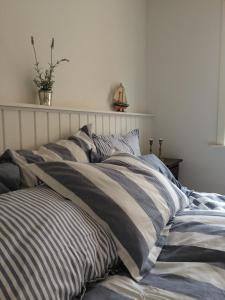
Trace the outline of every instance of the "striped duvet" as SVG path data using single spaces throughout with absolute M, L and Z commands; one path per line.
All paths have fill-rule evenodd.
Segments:
M 105 299 L 124 300 L 132 299 L 161 300 L 173 299 L 178 300 L 190 300 L 194 299 L 205 300 L 225 300 L 225 212 L 213 210 L 186 210 L 177 214 L 170 230 L 167 243 L 163 248 L 156 264 L 149 275 L 145 277 L 141 284 L 137 284 L 129 276 L 116 275 L 96 286 L 86 293 L 85 300 L 92 300 L 96 299 L 101 300 Z
M 103 276 L 113 265 L 117 259 L 116 247 L 110 235 L 103 229 L 90 217 L 73 204 L 48 188 L 43 186 L 6 194 L 0 196 L 0 299 L 3 300 L 60 300 L 73 299 L 81 293 L 86 283 Z
M 160 252 L 168 233 L 167 223 L 173 218 L 177 211 L 181 210 L 189 204 L 187 197 L 174 185 L 161 174 L 153 169 L 145 165 L 142 161 L 131 155 L 127 154 L 116 154 L 102 163 L 96 164 L 85 164 L 66 161 L 62 162 L 45 162 L 30 166 L 31 171 L 46 184 L 59 193 L 77 204 L 101 224 L 105 228 L 110 231 L 117 245 L 118 255 L 126 266 L 133 278 L 139 281 L 145 276 L 154 265 Z

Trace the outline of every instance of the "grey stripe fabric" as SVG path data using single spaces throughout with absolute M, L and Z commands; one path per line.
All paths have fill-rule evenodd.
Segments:
M 133 299 L 160 300 L 164 299 L 177 300 L 192 300 L 196 299 L 201 300 L 221 300 L 225 299 L 225 250 L 224 246 L 225 242 L 225 211 L 215 216 L 215 211 L 205 210 L 188 210 L 186 209 L 178 214 L 174 219 L 168 236 L 166 245 L 163 248 L 154 267 L 148 275 L 138 284 L 129 277 L 116 275 L 109 278 L 106 281 L 96 285 L 94 289 L 89 289 L 84 299 L 94 299 L 100 290 L 102 295 L 98 298 L 103 300 L 105 296 L 111 295 L 112 299 L 119 300 L 125 297 Z
M 94 144 L 90 136 L 90 129 L 91 125 L 85 125 L 74 135 L 69 138 L 69 140 L 61 140 L 54 143 L 49 143 L 45 145 L 40 147 L 39 150 L 22 150 L 14 151 L 10 150 L 10 155 L 15 163 L 20 167 L 22 177 L 21 177 L 23 185 L 27 187 L 32 187 L 38 185 L 39 183 L 36 177 L 31 173 L 27 167 L 27 164 L 40 162 L 47 161 L 59 161 L 66 160 L 73 161 L 86 162 L 86 163 L 90 161 L 90 153 L 96 153 L 96 149 Z
M 160 236 L 165 236 L 169 233 L 166 225 L 176 212 L 182 209 L 188 205 L 188 200 L 182 192 L 166 178 L 161 174 L 148 166 L 142 161 L 128 154 L 121 156 L 117 155 L 100 164 L 87 164 L 68 162 L 50 162 L 40 163 L 36 165 L 30 165 L 30 168 L 35 175 L 57 192 L 73 201 L 93 217 L 106 228 L 109 228 L 117 244 L 118 254 L 132 275 L 137 280 L 141 280 L 152 268 L 160 252 L 163 240 Z M 119 161 L 128 164 L 130 168 L 118 165 Z M 111 162 L 117 160 L 117 165 Z
M 44 147 L 52 151 L 58 155 L 64 160 L 67 160 L 76 161 L 76 157 L 73 155 L 72 151 L 71 151 L 67 148 L 66 147 L 56 143 L 49 143 L 50 144 L 46 144 Z
M 154 183 L 156 186 L 161 184 L 160 181 L 157 176 L 150 176 L 150 179 L 148 172 L 149 168 L 152 169 L 151 166 L 144 161 L 136 157 L 132 156 L 132 160 L 128 157 L 130 156 L 125 153 L 116 153 L 108 159 L 105 160 L 104 163 L 109 164 L 117 165 L 119 166 L 123 166 L 135 173 L 142 174 L 145 178 L 146 180 L 150 182 L 154 181 Z M 175 199 L 173 199 L 171 194 L 168 191 L 166 186 L 160 188 L 159 191 L 162 197 L 164 197 L 165 201 L 167 201 L 170 211 L 171 215 L 175 215 L 175 214 L 178 210 L 175 203 Z M 178 206 L 180 207 L 184 207 L 184 193 L 175 185 L 171 182 L 170 183 L 170 179 L 166 176 L 167 180 L 171 185 L 174 189 L 174 190 L 177 195 L 177 199 L 179 203 Z M 189 202 L 185 196 L 186 201 L 185 205 L 189 207 Z M 158 171 L 153 173 L 158 174 Z M 164 176 L 159 177 L 164 179 Z
M 156 276 L 155 280 L 149 276 L 148 284 L 152 284 L 156 287 L 160 287 L 172 292 L 178 292 L 183 296 L 188 296 L 194 299 L 225 299 L 225 283 L 224 279 L 225 273 L 225 251 L 224 247 L 225 237 L 225 214 L 222 216 L 216 216 L 212 211 L 206 210 L 193 213 L 193 211 L 188 210 L 180 213 L 175 217 L 168 237 L 167 244 L 163 249 L 159 257 L 155 267 L 152 271 Z
M 41 155 L 37 155 L 39 154 L 34 152 L 35 151 L 29 150 L 17 150 L 16 153 L 25 158 L 28 163 L 43 162 L 44 160 L 44 159 Z
M 15 165 L 15 164 L 8 162 L 0 162 L 0 194 L 16 190 L 20 188 L 20 172 L 18 166 Z
M 114 151 L 118 151 L 131 154 L 137 156 L 141 155 L 140 151 L 139 136 L 139 131 L 138 129 L 134 129 L 125 135 L 116 134 L 108 135 L 100 135 L 92 134 L 92 138 L 95 144 L 97 151 L 98 154 L 102 160 L 106 158 L 107 157 L 111 156 Z
M 181 183 L 177 180 L 169 169 L 163 162 L 163 161 L 159 159 L 156 155 L 152 154 L 147 154 L 149 155 L 143 155 L 139 157 L 139 158 L 143 160 L 152 167 L 161 173 L 165 176 L 179 188 L 181 189 L 182 187 Z
M 201 283 L 201 281 L 188 279 L 181 276 L 166 276 L 168 275 L 160 276 L 152 274 L 145 278 L 145 283 L 141 284 L 138 284 L 130 279 L 129 277 L 116 275 L 109 278 L 104 282 L 94 287 L 94 289 L 88 290 L 83 300 L 108 299 L 120 300 L 125 299 L 132 299 L 158 300 L 202 300 L 200 299 L 209 300 L 220 300 L 224 299 L 224 291 L 210 284 Z M 95 297 L 99 294 L 99 298 Z
M 0 289 L 0 300 L 16 299 L 27 300 L 51 299 L 58 300 L 71 299 L 80 294 L 83 288 L 87 282 L 95 280 L 104 276 L 117 260 L 117 253 L 116 246 L 110 234 L 106 231 L 91 217 L 71 202 L 65 199 L 58 194 L 46 187 L 40 186 L 38 187 L 6 194 L 0 196 Z
M 108 299 L 113 300 L 134 300 L 134 298 L 127 295 L 127 296 L 112 290 L 109 288 L 99 285 L 99 286 L 94 288 L 90 291 L 88 291 L 85 295 L 84 300 L 104 300 Z
M 224 211 L 225 209 L 225 195 L 222 195 L 214 193 L 200 193 L 195 191 L 191 191 L 187 189 L 187 191 L 184 190 L 186 189 L 183 189 L 190 199 L 192 208 L 194 209 L 207 210 L 219 210 Z

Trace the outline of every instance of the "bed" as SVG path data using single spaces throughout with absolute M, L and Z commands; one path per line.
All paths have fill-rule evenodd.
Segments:
M 18 109 L 2 108 L 1 115 L 4 122 L 1 144 L 10 149 L 3 157 L 3 163 L 10 163 L 19 168 L 22 177 L 20 189 L 15 191 L 4 190 L 0 197 L 0 299 L 62 299 L 113 299 L 117 300 L 130 299 L 225 299 L 225 196 L 215 194 L 199 193 L 182 186 L 159 159 L 153 155 L 139 156 L 136 142 L 138 132 L 131 129 L 144 127 L 149 116 L 119 115 L 120 124 L 126 124 L 131 133 L 128 137 L 124 128 L 123 137 L 116 141 L 117 150 L 108 155 L 105 144 L 100 151 L 106 156 L 100 160 L 98 148 L 103 143 L 94 143 L 88 127 L 82 127 L 82 112 L 72 112 L 79 115 L 80 122 L 73 132 L 72 124 L 76 117 L 69 112 L 68 138 L 53 143 L 50 119 L 66 112 L 44 110 L 48 132 L 46 144 L 37 142 L 41 136 L 37 121 L 40 111 L 33 107 L 28 109 L 23 107 Z M 19 145 L 11 145 L 7 117 L 17 114 L 20 127 L 27 122 L 28 113 L 35 118 L 32 122 L 37 125 L 34 141 L 39 150 L 24 150 L 23 144 L 25 140 L 21 132 Z M 98 124 L 113 124 L 116 132 L 116 115 L 101 116 L 101 122 L 95 116 L 96 112 L 89 112 L 86 117 L 93 120 L 95 133 Z M 147 146 L 142 142 L 147 138 L 141 129 L 141 153 Z M 110 148 L 118 136 L 103 140 Z M 13 189 L 18 189 L 18 182 L 13 178 L 14 182 Z M 55 118 L 63 125 L 63 116 Z M 140 120 L 134 122 L 132 127 L 132 118 Z M 98 134 L 104 134 L 102 129 Z

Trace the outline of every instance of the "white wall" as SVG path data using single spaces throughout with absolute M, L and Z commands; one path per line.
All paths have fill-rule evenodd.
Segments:
M 84 108 L 109 110 L 112 96 L 111 89 L 121 81 L 125 85 L 129 102 L 131 106 L 130 111 L 145 112 L 147 107 L 146 94 L 146 74 L 147 70 L 146 59 L 147 0 L 37 0 L 0 0 L 0 103 L 9 103 L 16 102 L 33 103 L 36 93 L 32 80 L 33 76 L 33 55 L 29 36 L 34 35 L 36 42 L 39 60 L 44 67 L 48 61 L 50 39 L 54 36 L 56 41 L 55 46 L 55 58 L 68 57 L 72 62 L 60 66 L 56 73 L 56 83 L 54 89 L 54 106 L 71 106 L 77 108 Z
M 29 39 L 32 34 L 35 38 L 40 62 L 45 66 L 48 60 L 49 44 L 52 36 L 56 38 L 55 57 L 69 57 L 72 62 L 60 66 L 56 73 L 56 83 L 54 89 L 54 105 L 106 110 L 110 109 L 112 95 L 111 91 L 120 81 L 124 82 L 131 106 L 130 110 L 139 112 L 152 111 L 156 113 L 155 128 L 155 138 L 165 138 L 164 155 L 174 157 L 182 157 L 184 161 L 181 168 L 181 180 L 188 186 L 201 190 L 225 193 L 225 148 L 214 149 L 208 145 L 216 140 L 219 60 L 219 40 L 221 9 L 221 0 L 42 0 L 0 0 L 0 103 L 22 102 L 27 103 L 34 102 L 36 91 L 32 82 L 33 74 L 33 55 Z
M 225 148 L 210 148 L 209 143 L 216 141 L 217 129 L 217 114 L 219 59 L 221 4 L 221 0 L 149 0 L 149 24 L 148 28 L 149 42 L 148 52 L 149 66 L 149 106 L 156 114 L 155 127 L 155 137 L 161 137 L 165 139 L 164 154 L 171 157 L 180 157 L 184 159 L 181 168 L 181 179 L 184 184 L 198 190 L 225 193 Z

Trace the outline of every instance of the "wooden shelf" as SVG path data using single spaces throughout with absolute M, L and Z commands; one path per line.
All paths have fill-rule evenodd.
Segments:
M 50 111 L 54 112 L 55 111 L 60 112 L 58 111 L 66 112 L 89 113 L 112 115 L 116 115 L 131 116 L 136 116 L 152 118 L 154 117 L 154 114 L 150 113 L 139 113 L 125 112 L 105 111 L 91 110 L 79 109 L 68 107 L 45 106 L 41 105 L 29 104 L 21 104 L 15 103 L 17 104 L 0 104 L 0 109 L 6 109 L 21 110 L 38 111 L 36 110 L 45 111 Z

